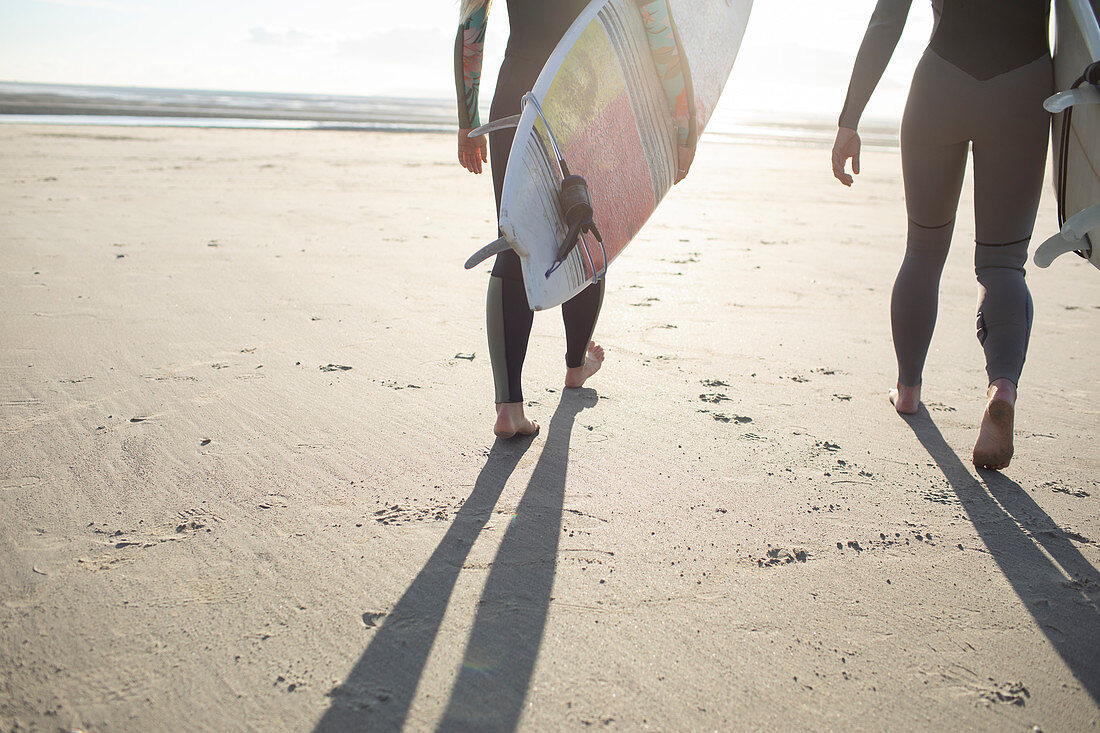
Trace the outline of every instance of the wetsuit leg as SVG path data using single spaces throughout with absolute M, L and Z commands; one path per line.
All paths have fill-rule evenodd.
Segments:
M 583 366 L 586 358 L 587 347 L 592 337 L 602 304 L 605 290 L 605 280 L 601 279 L 598 283 L 593 283 L 561 306 L 567 342 L 566 363 L 567 367 L 572 368 Z
M 1051 65 L 1047 57 L 999 76 L 985 83 L 989 98 L 999 103 L 988 103 L 982 126 L 974 141 L 975 208 L 976 232 L 975 267 L 979 288 L 977 335 L 985 353 L 988 382 L 1003 378 L 1018 383 L 1026 355 L 1033 312 L 1032 300 L 1025 279 L 1024 269 L 1045 173 L 1049 117 L 1042 108 L 1042 102 L 1052 89 Z
M 509 250 L 496 256 L 489 283 L 486 306 L 487 335 L 495 388 L 495 403 L 523 402 L 521 375 L 533 321 L 533 315 L 526 296 L 519 259 L 514 251 Z M 494 120 L 519 112 L 519 97 L 523 94 L 524 76 L 530 76 L 529 72 L 506 61 L 501 68 L 489 118 Z M 514 134 L 510 129 L 489 135 L 490 164 L 498 214 L 500 204 L 507 161 Z
M 496 256 L 491 276 L 487 301 L 487 331 L 497 402 L 522 402 L 521 374 L 533 322 L 533 316 L 524 288 L 519 257 L 513 250 L 509 250 Z M 603 281 L 588 287 L 561 306 L 567 339 L 567 366 L 576 367 L 584 364 L 587 345 L 593 333 L 603 299 L 604 285 Z M 533 83 L 541 67 L 522 62 L 511 62 L 506 59 L 499 75 L 491 112 L 491 119 L 498 119 L 521 112 L 520 99 Z M 511 129 L 491 134 L 489 142 L 490 161 L 498 214 L 509 153 L 515 134 Z
M 491 276 L 489 282 L 486 307 L 486 320 L 490 359 L 493 371 L 496 403 L 523 402 L 520 379 L 533 320 L 533 312 L 529 308 L 522 280 Z
M 939 282 L 950 244 L 968 151 L 968 140 L 960 127 L 952 122 L 958 113 L 950 109 L 952 102 L 943 95 L 943 66 L 960 73 L 933 54 L 926 53 L 916 71 L 903 118 L 901 137 L 902 167 L 908 222 L 906 252 L 894 285 L 891 302 L 892 333 L 898 364 L 898 383 L 908 386 L 920 386 L 923 368 L 937 317 Z M 952 76 L 954 83 L 962 81 Z

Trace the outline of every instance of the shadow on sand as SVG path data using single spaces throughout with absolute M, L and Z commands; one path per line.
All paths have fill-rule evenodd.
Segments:
M 968 516 L 997 564 L 1063 661 L 1095 702 L 1100 703 L 1100 614 L 1096 600 L 1100 590 L 1100 573 L 1074 546 L 1064 530 L 1058 526 L 1020 486 L 999 472 L 981 470 L 977 480 L 946 442 L 925 407 L 921 405 L 919 413 L 905 419 L 950 484 Z
M 593 389 L 565 390 L 547 429 L 545 444 L 528 485 L 507 528 L 486 581 L 460 669 L 439 729 L 511 731 L 517 726 L 545 628 L 557 562 L 571 433 L 577 414 L 598 402 Z M 531 441 L 496 441 L 471 493 L 432 555 L 381 625 L 346 680 L 329 694 L 333 701 L 315 728 L 318 733 L 351 730 L 396 731 L 404 727 L 421 677 L 460 572 L 479 533 L 485 527 L 508 480 Z

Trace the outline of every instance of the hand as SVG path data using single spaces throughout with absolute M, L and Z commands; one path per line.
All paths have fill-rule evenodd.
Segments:
M 682 144 L 678 146 L 678 161 L 676 177 L 673 184 L 680 183 L 686 176 L 694 159 L 695 151 L 695 147 L 688 145 Z
M 860 158 L 861 140 L 856 130 L 840 126 L 832 150 L 832 167 L 833 175 L 844 185 L 850 187 L 855 179 L 844 170 L 846 162 L 850 157 L 852 161 L 852 172 L 857 175 L 860 173 Z
M 487 143 L 485 134 L 471 139 L 467 136 L 471 128 L 458 130 L 458 159 L 462 166 L 472 173 L 478 174 L 482 173 L 482 164 L 488 160 L 487 153 Z

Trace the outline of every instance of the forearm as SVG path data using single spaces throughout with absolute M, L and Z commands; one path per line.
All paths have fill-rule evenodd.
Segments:
M 678 47 L 672 29 L 666 0 L 637 0 L 638 8 L 642 18 L 650 48 L 669 107 L 677 126 L 677 135 L 680 144 L 687 144 L 690 133 L 690 124 L 685 77 Z
M 839 126 L 856 130 L 864 109 L 890 60 L 902 33 L 912 0 L 879 0 L 856 58 L 848 92 L 839 120 Z
M 455 41 L 455 79 L 458 104 L 459 128 L 468 129 L 480 126 L 478 103 L 479 91 L 483 60 L 483 52 L 487 18 L 487 5 L 476 10 L 460 24 Z

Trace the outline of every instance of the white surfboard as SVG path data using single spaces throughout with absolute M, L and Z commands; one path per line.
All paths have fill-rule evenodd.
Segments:
M 1055 114 L 1052 123 L 1054 188 L 1058 199 L 1060 232 L 1042 243 L 1036 250 L 1033 259 L 1038 267 L 1047 267 L 1058 255 L 1075 251 L 1100 269 L 1100 86 L 1086 82 L 1078 84 L 1086 67 L 1100 59 L 1100 0 L 1075 0 L 1057 0 L 1055 5 L 1057 37 L 1054 56 L 1055 86 L 1060 91 L 1045 102 L 1046 109 Z
M 593 0 L 574 22 L 547 61 L 526 101 L 518 122 L 505 176 L 499 221 L 504 237 L 473 256 L 467 265 L 509 246 L 520 256 L 528 300 L 533 309 L 545 309 L 564 302 L 604 274 L 608 265 L 637 233 L 674 182 L 677 170 L 677 146 L 675 122 L 657 73 L 636 0 Z M 679 36 L 679 49 L 687 58 L 696 111 L 697 133 L 703 130 L 731 71 L 751 9 L 752 0 L 668 0 Z M 584 177 L 590 192 L 592 218 L 602 238 L 586 232 L 563 262 L 557 263 L 559 251 L 568 231 L 559 200 L 564 172 Z M 567 171 L 563 171 L 558 158 L 565 160 Z

